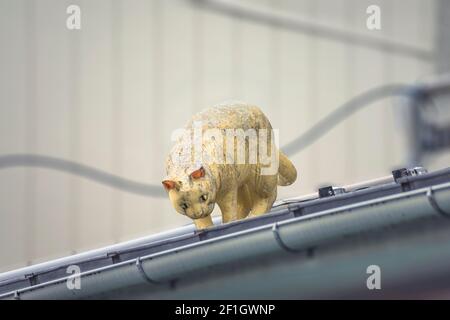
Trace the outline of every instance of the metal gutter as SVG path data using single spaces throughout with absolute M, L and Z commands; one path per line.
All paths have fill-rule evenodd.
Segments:
M 194 234 L 196 229 L 193 223 L 171 230 L 155 234 L 108 246 L 61 258 L 10 271 L 2 273 L 0 273 L 0 285 L 2 285 L 10 282 L 24 279 L 24 275 L 30 275 L 48 272 L 59 268 L 80 263 L 80 262 L 93 261 L 103 258 L 113 256 L 114 253 L 119 252 L 126 251 L 130 249 L 137 248 L 148 244 L 184 236 Z M 213 221 L 215 225 L 219 224 L 222 218 L 218 217 L 214 217 Z
M 354 235 L 328 242 L 322 246 L 316 246 L 305 252 L 281 253 L 202 271 L 179 279 L 171 286 L 159 287 L 157 291 L 145 285 L 140 285 L 112 291 L 94 297 L 108 299 L 218 299 L 226 300 L 283 299 L 440 299 L 448 299 L 450 292 L 450 221 L 439 219 L 421 219 L 407 224 Z M 381 271 L 381 290 L 368 290 L 367 283 L 368 278 L 367 267 L 377 265 Z
M 33 299 L 61 299 L 84 298 L 118 289 L 140 284 L 148 284 L 148 290 L 156 292 L 162 288 L 166 288 L 175 280 L 198 271 L 226 264 L 247 261 L 285 251 L 304 251 L 350 235 L 419 221 L 423 219 L 447 219 L 450 212 L 450 182 L 415 190 L 327 210 L 317 213 L 298 217 L 233 233 L 172 249 L 89 271 L 81 273 L 81 290 L 68 290 L 66 284 L 69 277 L 63 278 L 1 295 L 0 298 Z
M 450 182 L 450 168 L 429 173 L 412 176 L 403 176 L 417 171 L 401 169 L 402 177 L 395 180 L 391 177 L 386 177 L 349 186 L 337 187 L 340 191 L 333 196 L 321 197 L 317 193 L 311 197 L 301 197 L 283 200 L 276 204 L 270 213 L 256 218 L 221 224 L 219 217 L 214 218 L 215 226 L 199 232 L 194 230 L 193 226 L 186 226 L 167 232 L 115 245 L 66 258 L 59 259 L 9 272 L 0 275 L 0 294 L 11 292 L 62 278 L 67 276 L 67 268 L 75 263 L 83 272 L 100 268 L 170 249 L 177 248 L 189 244 L 203 241 L 228 234 L 278 222 L 300 216 L 308 215 L 343 206 L 380 198 L 384 196 L 402 193 L 408 190 L 412 190 Z

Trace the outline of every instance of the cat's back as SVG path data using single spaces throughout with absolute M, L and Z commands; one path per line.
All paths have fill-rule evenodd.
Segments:
M 209 128 L 226 129 L 237 129 L 237 128 L 246 130 L 250 128 L 258 129 L 263 128 L 271 129 L 270 122 L 261 110 L 257 106 L 251 105 L 241 102 L 224 102 L 195 114 L 185 127 L 192 128 L 195 122 L 200 124 L 205 129 Z
M 185 176 L 190 172 L 197 168 L 197 163 L 193 163 L 190 153 L 185 154 L 186 150 L 192 150 L 191 143 L 195 143 L 192 134 L 201 125 L 202 130 L 215 129 L 223 130 L 226 129 L 241 129 L 245 131 L 249 129 L 272 129 L 270 122 L 261 110 L 256 106 L 240 102 L 226 102 L 201 111 L 194 115 L 186 124 L 184 133 L 177 138 L 175 143 L 170 152 L 166 161 L 166 170 L 169 176 Z M 201 143 L 203 150 L 210 154 L 215 154 L 216 146 L 214 140 L 206 140 Z

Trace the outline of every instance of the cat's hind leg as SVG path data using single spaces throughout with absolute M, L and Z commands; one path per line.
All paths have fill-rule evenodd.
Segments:
M 269 197 L 264 198 L 260 197 L 255 197 L 253 200 L 253 205 L 250 213 L 247 217 L 253 217 L 261 215 L 270 211 L 274 202 L 276 198 L 276 191 L 274 194 L 269 196 Z
M 252 207 L 252 201 L 250 191 L 248 185 L 244 184 L 238 190 L 237 211 L 237 218 L 240 219 L 247 217 Z
M 277 176 L 263 176 L 256 186 L 255 191 L 252 195 L 252 208 L 250 213 L 247 217 L 252 217 L 261 215 L 271 210 L 273 204 L 276 199 L 277 195 Z

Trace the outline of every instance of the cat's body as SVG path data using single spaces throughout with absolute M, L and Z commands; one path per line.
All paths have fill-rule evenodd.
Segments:
M 270 210 L 277 194 L 277 185 L 289 185 L 295 181 L 297 174 L 295 168 L 285 155 L 275 149 L 274 153 L 279 155 L 279 168 L 272 174 L 261 174 L 265 163 L 260 160 L 259 153 L 254 162 L 250 161 L 249 149 L 245 147 L 245 162 L 237 162 L 237 145 L 232 149 L 227 147 L 226 138 L 224 144 L 219 144 L 217 139 L 201 139 L 201 150 L 208 158 L 199 162 L 192 158 L 183 163 L 174 160 L 180 157 L 182 150 L 186 150 L 186 134 L 177 140 L 169 155 L 166 164 L 167 178 L 162 182 L 168 191 L 171 202 L 177 211 L 190 217 L 199 229 L 213 225 L 210 215 L 216 202 L 221 209 L 223 222 L 227 222 L 262 214 Z M 216 134 L 221 132 L 225 138 L 227 129 L 252 130 L 258 134 L 262 128 L 268 131 L 267 148 L 272 146 L 270 138 L 272 127 L 269 121 L 259 108 L 241 103 L 229 103 L 208 109 L 193 116 L 186 126 L 190 136 L 196 126 L 206 132 L 210 129 L 214 129 Z M 226 164 L 227 156 L 236 163 Z

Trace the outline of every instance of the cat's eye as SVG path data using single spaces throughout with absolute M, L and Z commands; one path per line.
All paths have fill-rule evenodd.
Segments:
M 208 195 L 206 194 L 205 194 L 201 196 L 200 199 L 202 201 L 206 201 L 208 199 Z
M 182 203 L 180 206 L 182 210 L 187 210 L 188 206 L 186 203 Z

